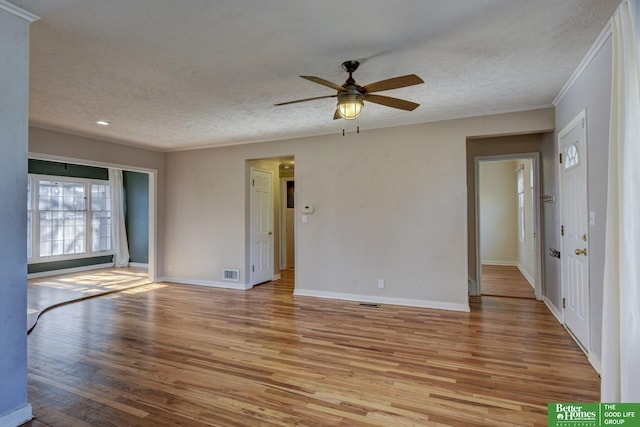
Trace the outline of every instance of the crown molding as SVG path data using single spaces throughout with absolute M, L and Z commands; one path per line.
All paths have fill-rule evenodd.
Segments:
M 4 10 L 31 23 L 38 21 L 40 17 L 14 5 L 5 0 L 0 0 L 0 10 Z
M 569 79 L 562 88 L 552 103 L 553 106 L 557 106 L 581 75 L 597 54 L 605 43 L 612 35 L 611 18 L 607 23 L 577 68 Z

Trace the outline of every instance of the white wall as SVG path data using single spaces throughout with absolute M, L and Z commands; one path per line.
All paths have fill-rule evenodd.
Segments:
M 519 261 L 518 256 L 518 207 L 517 203 L 516 172 L 517 161 L 490 161 L 479 163 L 479 174 L 480 240 L 481 246 L 480 251 L 482 264 L 517 265 Z
M 595 215 L 595 223 L 589 227 L 589 240 L 588 244 L 589 258 L 590 308 L 590 356 L 599 359 L 601 354 L 602 307 L 606 212 L 608 152 L 609 114 L 610 116 L 612 46 L 610 37 L 601 46 L 576 80 L 572 82 L 569 90 L 558 101 L 556 107 L 556 117 L 557 129 L 555 143 L 557 151 L 557 134 L 582 110 L 586 108 L 588 172 L 588 210 Z M 550 302 L 558 313 L 562 311 L 561 300 L 552 300 L 561 296 L 561 291 L 553 288 L 560 285 L 560 276 L 548 281 L 548 288 L 546 293 Z M 554 204 L 545 211 L 545 215 L 559 217 L 559 202 Z M 557 182 L 557 169 L 545 171 L 548 176 L 553 172 L 555 181 Z M 556 228 L 552 233 L 560 234 L 556 223 Z
M 0 284 L 0 426 L 14 427 L 31 419 L 32 412 L 27 400 L 27 357 L 26 316 L 27 303 L 26 214 L 27 158 L 29 51 L 29 22 L 0 7 L 0 182 L 0 216 L 3 220 L 0 236 L 0 270 L 2 277 Z
M 167 243 L 163 249 L 166 276 L 181 277 L 193 282 L 200 280 L 220 281 L 222 268 L 235 267 L 243 271 L 243 281 L 247 278 L 246 215 L 246 160 L 291 155 L 296 158 L 296 195 L 298 206 L 312 204 L 317 209 L 306 224 L 301 223 L 298 211 L 296 221 L 296 293 L 459 309 L 468 309 L 467 280 L 466 139 L 470 136 L 514 134 L 540 132 L 554 127 L 553 109 L 465 119 L 348 134 L 208 149 L 166 153 L 166 214 L 163 228 Z M 385 279 L 387 287 L 378 290 L 377 279 Z

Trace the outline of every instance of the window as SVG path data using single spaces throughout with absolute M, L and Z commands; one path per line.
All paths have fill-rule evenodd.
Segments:
M 579 154 L 577 146 L 577 143 L 574 143 L 568 147 L 565 152 L 565 158 L 564 169 L 568 169 L 579 164 Z
M 27 183 L 27 258 L 30 259 L 32 258 L 33 246 L 33 238 L 32 231 L 33 227 L 32 222 L 32 201 L 31 182 L 30 178 Z
M 92 238 L 92 252 L 107 251 L 111 249 L 111 218 L 109 184 L 91 184 Z
M 106 182 L 77 178 L 30 175 L 27 189 L 28 199 L 27 219 L 28 223 L 27 238 L 28 258 L 30 262 L 40 262 L 91 256 L 95 254 L 103 255 L 111 252 L 111 208 L 109 186 Z

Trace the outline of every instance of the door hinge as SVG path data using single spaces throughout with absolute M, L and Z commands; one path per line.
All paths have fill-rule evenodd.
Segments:
M 255 272 L 255 265 L 252 265 L 252 272 Z
M 559 153 L 559 163 L 562 164 L 562 153 Z
M 563 297 L 562 302 L 563 309 L 566 308 L 566 298 Z
M 565 226 L 561 225 L 561 236 L 564 236 L 564 227 Z

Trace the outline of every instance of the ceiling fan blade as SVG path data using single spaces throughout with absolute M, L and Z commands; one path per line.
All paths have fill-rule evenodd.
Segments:
M 333 95 L 329 95 L 316 97 L 303 99 L 278 103 L 274 104 L 274 106 L 279 106 L 297 103 L 303 102 L 320 99 L 327 98 L 337 97 L 337 94 Z
M 333 117 L 334 120 L 342 118 L 342 116 L 341 116 L 338 108 L 337 107 Z
M 409 111 L 412 111 L 417 108 L 420 104 L 405 100 L 386 96 L 377 95 L 369 94 L 365 94 L 364 100 L 386 106 Z
M 318 77 L 312 76 L 299 76 L 303 78 L 324 86 L 332 88 L 339 91 L 345 91 L 345 89 L 341 86 L 337 84 L 327 80 Z
M 408 75 L 392 78 L 376 82 L 369 84 L 363 87 L 363 91 L 367 93 L 377 92 L 406 87 L 423 83 L 425 82 L 418 76 L 414 74 Z

